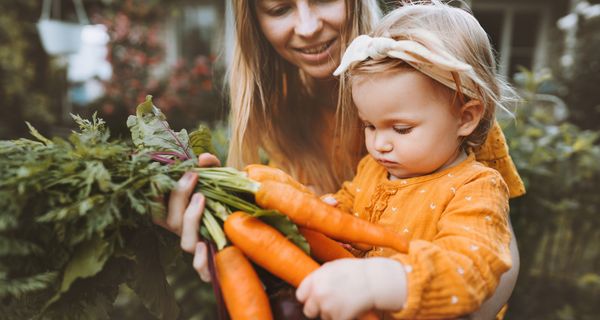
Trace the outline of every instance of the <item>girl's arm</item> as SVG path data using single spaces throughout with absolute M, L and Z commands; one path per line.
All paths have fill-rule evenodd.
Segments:
M 341 260 L 332 264 L 327 264 L 305 280 L 307 289 L 298 290 L 298 299 L 307 303 L 305 311 L 311 316 L 316 312 L 326 316 L 341 312 L 358 312 L 369 306 L 391 311 L 398 310 L 394 315 L 399 318 L 453 318 L 471 313 L 478 309 L 486 298 L 493 294 L 503 273 L 509 269 L 511 264 L 509 251 L 510 233 L 508 223 L 508 190 L 498 174 L 489 170 L 457 189 L 455 197 L 447 206 L 436 226 L 437 234 L 432 241 L 412 240 L 408 254 L 396 254 L 390 257 L 401 263 L 395 265 L 401 267 L 378 270 L 376 275 L 389 279 L 388 286 L 368 285 L 378 282 L 367 274 L 372 259 L 356 260 Z M 391 305 L 380 305 L 381 301 L 396 301 Z M 405 277 L 400 276 L 402 267 L 404 265 Z
M 479 310 L 473 313 L 469 318 L 473 320 L 491 320 L 496 319 L 498 314 L 502 308 L 508 301 L 514 289 L 518 276 L 520 265 L 520 260 L 518 248 L 515 235 L 511 224 L 510 226 L 511 236 L 510 250 L 512 263 L 512 267 L 507 272 L 502 275 L 498 286 L 492 297 L 486 300 Z
M 307 317 L 312 318 L 319 316 L 324 319 L 354 319 L 362 313 L 372 309 L 383 310 L 401 310 L 406 299 L 407 289 L 407 278 L 403 265 L 396 260 L 385 258 L 356 259 L 350 258 L 337 260 L 325 264 L 308 276 L 301 284 L 296 292 L 297 299 L 304 304 L 304 313 Z

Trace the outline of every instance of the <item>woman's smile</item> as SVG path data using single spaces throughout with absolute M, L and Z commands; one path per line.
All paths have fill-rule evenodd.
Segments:
M 321 42 L 314 45 L 299 47 L 291 47 L 297 53 L 305 60 L 311 62 L 320 62 L 331 57 L 334 45 L 337 41 L 337 37 L 328 41 Z

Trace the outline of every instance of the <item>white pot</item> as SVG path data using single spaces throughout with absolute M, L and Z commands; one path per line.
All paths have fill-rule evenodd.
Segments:
M 41 40 L 43 46 L 46 52 L 50 55 L 65 55 L 78 52 L 81 46 L 81 36 L 83 25 L 78 23 L 74 23 L 50 19 L 42 19 L 37 22 L 37 27 Z

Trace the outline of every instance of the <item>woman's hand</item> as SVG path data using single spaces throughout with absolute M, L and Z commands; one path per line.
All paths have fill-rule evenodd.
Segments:
M 155 223 L 176 234 L 181 237 L 181 248 L 185 251 L 194 255 L 193 265 L 203 281 L 210 282 L 210 274 L 208 270 L 207 255 L 207 248 L 205 243 L 200 240 L 199 235 L 199 228 L 205 204 L 204 196 L 200 192 L 195 193 L 193 192 L 198 180 L 198 175 L 193 172 L 186 172 L 178 182 L 176 187 L 171 192 L 169 198 L 167 212 L 167 216 L 165 220 L 154 220 Z M 220 166 L 220 161 L 214 155 L 207 153 L 203 153 L 198 158 L 198 167 L 205 167 Z

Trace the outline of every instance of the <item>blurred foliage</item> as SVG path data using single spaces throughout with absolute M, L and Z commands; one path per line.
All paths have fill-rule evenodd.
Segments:
M 66 79 L 66 74 L 64 68 L 51 61 L 41 46 L 35 24 L 41 12 L 41 1 L 35 0 L 23 0 L 21 1 L 0 1 L 0 65 L 0 139 L 13 138 L 25 135 L 28 130 L 25 124 L 25 120 L 29 121 L 43 132 L 48 131 L 51 125 L 57 121 L 55 115 L 59 114 L 60 104 L 63 95 L 58 93 L 64 91 L 64 83 L 55 79 Z
M 165 27 L 164 23 L 171 12 L 175 10 L 174 4 L 179 2 L 129 0 L 125 1 L 108 1 L 97 20 L 108 27 L 110 38 L 108 58 L 113 68 L 113 77 L 105 83 L 105 95 L 91 106 L 92 110 L 100 112 L 100 116 L 107 120 L 114 136 L 124 135 L 128 132 L 122 120 L 134 111 L 134 107 L 143 100 L 147 94 L 154 95 L 156 104 L 166 114 L 174 128 L 195 128 L 199 121 L 211 122 L 224 116 L 222 96 L 213 88 L 214 68 L 214 57 L 200 55 L 188 60 L 182 58 L 173 66 L 165 66 L 165 52 L 163 31 Z
M 600 58 L 598 54 L 600 50 L 600 18 L 586 19 L 580 17 L 577 35 L 577 44 L 574 56 L 573 73 L 572 78 L 566 81 L 566 86 L 568 90 L 568 94 L 565 98 L 570 107 L 572 121 L 584 128 L 596 130 L 600 129 L 600 91 L 598 87 L 600 83 Z
M 522 70 L 524 103 L 517 109 L 515 121 L 505 121 L 505 133 L 510 145 L 511 154 L 526 184 L 527 194 L 511 202 L 511 217 L 520 249 L 521 263 L 519 279 L 511 300 L 507 319 L 597 319 L 600 308 L 600 214 L 600 198 L 597 193 L 600 186 L 600 147 L 598 143 L 599 131 L 584 130 L 568 121 L 569 111 L 564 103 L 555 96 L 536 93 L 541 83 L 549 79 L 547 75 Z

